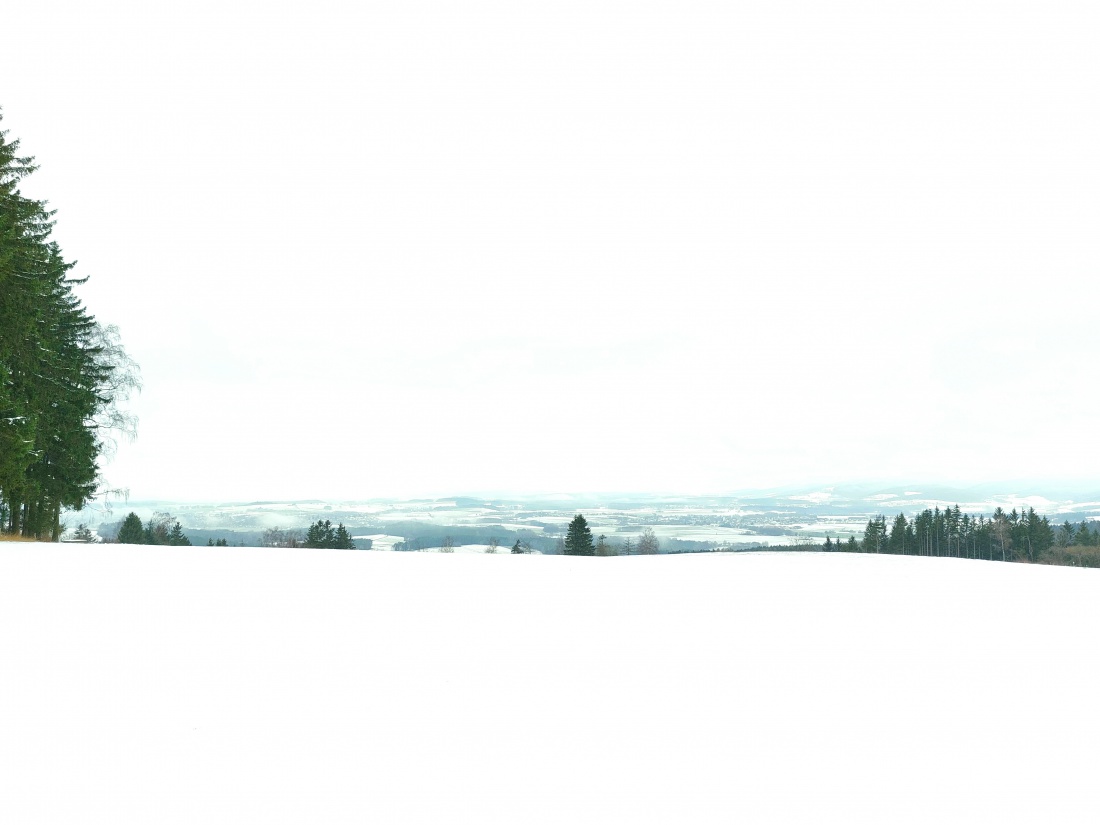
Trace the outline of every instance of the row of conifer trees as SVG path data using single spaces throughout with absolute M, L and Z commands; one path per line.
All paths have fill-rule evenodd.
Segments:
M 121 524 L 116 539 L 118 543 L 155 545 L 188 546 L 192 544 L 190 540 L 183 532 L 180 522 L 171 518 L 168 513 L 155 513 L 144 525 L 136 513 L 131 512 Z
M 44 202 L 23 196 L 19 184 L 36 169 L 32 158 L 21 156 L 18 140 L 8 140 L 6 131 L 0 130 L 0 530 L 24 536 L 57 540 L 61 532 L 60 515 L 63 508 L 79 509 L 101 489 L 97 459 L 111 446 L 114 432 L 132 432 L 133 422 L 115 406 L 137 387 L 137 369 L 121 347 L 116 329 L 99 324 L 72 291 L 82 280 L 71 276 L 75 262 L 67 261 L 52 236 L 54 214 Z
M 827 539 L 825 549 L 858 552 L 959 557 L 1009 561 L 1039 561 L 1055 546 L 1094 546 L 1100 542 L 1100 535 L 1085 522 L 1075 525 L 1067 521 L 1060 527 L 1054 527 L 1046 516 L 1039 516 L 1032 507 L 1022 513 L 1014 509 L 1007 513 L 999 506 L 990 518 L 962 513 L 957 504 L 942 511 L 938 508 L 925 510 L 909 520 L 901 512 L 888 524 L 886 517 L 881 515 L 869 519 L 861 541 L 851 538 L 845 543 Z

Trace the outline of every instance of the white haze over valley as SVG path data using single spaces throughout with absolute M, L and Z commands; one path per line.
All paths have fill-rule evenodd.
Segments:
M 116 324 L 144 374 L 139 441 L 121 445 L 106 477 L 141 498 L 205 501 L 613 490 L 718 493 L 792 483 L 825 485 L 867 477 L 907 483 L 1052 483 L 1096 477 L 1095 433 L 1100 189 L 1098 96 L 1100 9 L 1095 3 L 1027 0 L 1006 7 L 981 0 L 889 4 L 782 2 L 561 2 L 542 8 L 500 3 L 197 0 L 169 10 L 118 0 L 54 0 L 20 7 L 0 84 L 5 126 L 42 165 L 25 188 L 58 210 L 56 237 L 90 280 L 79 292 L 100 320 Z

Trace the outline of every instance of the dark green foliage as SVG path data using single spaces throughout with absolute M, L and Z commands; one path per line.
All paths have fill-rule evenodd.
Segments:
M 334 547 L 337 549 L 356 549 L 356 546 L 350 535 L 342 523 L 337 526 L 335 537 L 335 542 Z
M 173 519 L 168 513 L 156 512 L 144 525 L 136 514 L 132 512 L 123 520 L 118 530 L 117 539 L 119 543 L 173 546 L 189 546 L 193 543 L 183 532 L 180 522 Z
M 320 520 L 311 525 L 306 534 L 305 547 L 312 548 L 347 549 L 357 549 L 350 535 L 342 523 L 334 527 L 329 520 Z
M 886 552 L 886 528 L 885 519 L 882 515 L 869 520 L 864 532 L 864 536 L 861 547 L 862 552 L 869 553 L 873 553 Z
M 592 556 L 596 552 L 591 532 L 584 517 L 578 513 L 570 524 L 564 541 L 565 553 L 571 555 Z
M 1093 546 L 1083 546 L 1079 544 L 1068 547 L 1052 546 L 1039 557 L 1039 563 L 1058 565 L 1096 568 L 1100 567 L 1100 548 Z
M 176 521 L 168 534 L 168 544 L 172 546 L 191 546 L 191 542 L 183 532 L 179 521 Z
M 1082 547 L 1097 547 L 1099 535 L 1092 529 L 1088 521 L 1082 521 L 1078 528 L 1075 537 L 1075 544 Z
M 903 513 L 896 516 L 887 536 L 885 516 L 872 517 L 867 523 L 862 542 L 850 538 L 844 548 L 850 552 L 867 552 L 1027 561 L 1034 562 L 1041 561 L 1056 542 L 1063 546 L 1080 532 L 1068 523 L 1061 528 L 1057 535 L 1046 517 L 1040 517 L 1031 507 L 1025 512 L 1006 513 L 997 507 L 991 519 L 965 514 L 956 505 L 941 512 L 938 508 L 925 510 L 909 521 Z M 834 547 L 841 549 L 839 541 Z
M 70 276 L 74 264 L 66 261 L 52 235 L 54 213 L 42 202 L 23 197 L 18 186 L 35 168 L 32 158 L 20 156 L 18 141 L 7 141 L 7 133 L 0 130 L 0 497 L 5 503 L 1 529 L 40 539 L 59 539 L 61 508 L 80 509 L 99 489 L 97 458 L 110 445 L 109 432 L 129 427 L 129 421 L 114 405 L 137 386 L 136 368 L 119 345 L 115 330 L 98 324 L 75 295 L 72 288 L 83 281 Z
M 330 521 L 326 520 L 320 520 L 310 526 L 307 532 L 305 546 L 309 548 L 323 548 L 332 547 L 335 541 L 335 533 Z
M 142 523 L 139 517 L 135 513 L 131 512 L 123 522 L 118 532 L 117 539 L 119 543 L 130 544 L 142 544 L 146 543 L 144 539 L 144 531 Z

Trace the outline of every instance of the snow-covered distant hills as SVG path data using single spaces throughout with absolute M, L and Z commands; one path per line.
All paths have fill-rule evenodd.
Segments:
M 145 520 L 155 512 L 170 512 L 186 528 L 207 535 L 220 531 L 235 544 L 258 544 L 263 531 L 270 528 L 302 529 L 320 518 L 347 525 L 355 536 L 371 537 L 378 550 L 403 542 L 422 547 L 438 546 L 448 533 L 460 544 L 487 544 L 492 537 L 509 547 L 518 537 L 549 553 L 574 513 L 583 513 L 597 535 L 603 534 L 613 541 L 626 541 L 646 527 L 652 528 L 668 549 L 690 550 L 706 546 L 744 547 L 824 541 L 826 536 L 844 539 L 860 535 L 869 517 L 876 515 L 913 514 L 927 508 L 959 506 L 965 513 L 991 515 L 999 505 L 1006 511 L 1033 509 L 1055 522 L 1100 517 L 1100 492 L 1070 491 L 1011 491 L 994 487 L 890 486 L 865 484 L 814 488 L 790 488 L 725 496 L 696 496 L 617 494 L 532 497 L 459 497 L 411 500 L 253 502 L 216 504 L 135 501 L 116 505 L 111 514 L 88 514 L 101 519 L 101 535 L 109 536 L 114 525 L 131 509 Z M 68 520 L 74 524 L 86 514 L 73 514 Z

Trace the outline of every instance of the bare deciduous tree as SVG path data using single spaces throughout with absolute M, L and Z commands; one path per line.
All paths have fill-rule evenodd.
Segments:
M 269 528 L 263 532 L 260 542 L 260 547 L 286 547 L 286 535 L 285 531 L 279 528 Z
M 647 527 L 643 531 L 637 542 L 637 553 L 644 555 L 654 555 L 659 553 L 660 544 L 652 529 Z

